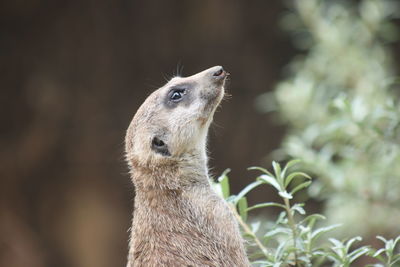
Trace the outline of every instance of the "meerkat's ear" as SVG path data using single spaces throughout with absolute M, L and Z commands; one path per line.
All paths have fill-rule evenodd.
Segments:
M 171 156 L 170 152 L 169 152 L 167 144 L 162 140 L 158 137 L 156 136 L 152 138 L 151 149 L 157 153 L 158 153 L 164 156 Z

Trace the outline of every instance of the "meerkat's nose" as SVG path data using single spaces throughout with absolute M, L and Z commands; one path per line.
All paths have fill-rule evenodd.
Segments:
M 217 66 L 212 68 L 211 67 L 211 72 L 213 77 L 218 79 L 222 79 L 228 76 L 230 74 L 228 73 L 224 70 L 222 66 Z
M 217 69 L 213 74 L 213 76 L 218 76 L 216 77 L 223 75 L 224 71 L 223 67 L 218 67 L 218 71 Z

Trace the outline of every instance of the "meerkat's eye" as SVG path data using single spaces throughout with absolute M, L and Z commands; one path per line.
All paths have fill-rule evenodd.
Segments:
M 185 92 L 185 89 L 175 89 L 170 92 L 170 100 L 174 102 L 177 102 L 181 100 Z
M 153 145 L 156 147 L 161 147 L 165 146 L 165 143 L 161 140 L 156 137 L 153 139 Z
M 156 152 L 161 154 L 165 156 L 169 156 L 171 155 L 168 149 L 168 146 L 165 144 L 166 143 L 157 137 L 154 137 L 152 141 L 151 148 Z

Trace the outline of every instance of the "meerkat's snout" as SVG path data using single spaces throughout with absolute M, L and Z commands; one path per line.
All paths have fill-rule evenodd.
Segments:
M 216 66 L 203 71 L 205 72 L 204 77 L 205 78 L 210 79 L 212 82 L 217 84 L 218 85 L 223 83 L 229 74 L 230 73 L 226 72 L 222 66 Z
M 224 94 L 224 87 L 226 78 L 229 74 L 224 70 L 222 66 L 215 66 L 201 72 L 184 79 L 190 80 L 196 82 L 199 86 L 199 92 L 200 98 L 207 101 L 206 106 L 214 106 L 218 105 Z
M 214 68 L 218 68 L 217 69 L 213 74 L 213 76 L 218 78 L 221 79 L 225 79 L 228 75 L 229 77 L 229 73 L 224 70 L 222 66 L 218 66 Z

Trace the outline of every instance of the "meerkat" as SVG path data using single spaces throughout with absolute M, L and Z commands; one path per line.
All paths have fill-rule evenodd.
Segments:
M 212 190 L 208 173 L 206 143 L 208 130 L 215 111 L 223 98 L 225 81 L 228 74 L 221 66 L 215 66 L 189 77 L 174 77 L 168 83 L 151 94 L 137 111 L 127 131 L 125 143 L 126 156 L 135 190 L 134 210 L 127 267 L 192 266 L 225 266 L 234 267 L 249 266 L 249 264 L 237 222 L 226 202 Z

